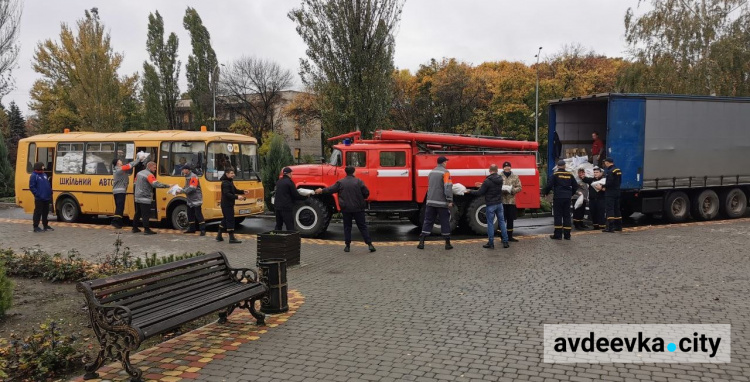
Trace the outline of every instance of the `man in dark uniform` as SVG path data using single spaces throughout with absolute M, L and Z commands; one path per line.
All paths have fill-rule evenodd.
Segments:
M 598 167 L 594 167 L 594 178 L 588 177 L 583 178 L 583 182 L 589 184 L 589 213 L 594 229 L 605 229 L 605 198 L 603 188 L 604 187 L 595 182 L 602 180 L 603 176 L 602 170 Z
M 578 197 L 583 196 L 583 202 L 578 208 L 574 208 L 573 213 L 573 224 L 576 229 L 580 230 L 584 230 L 588 228 L 585 223 L 584 217 L 586 212 L 586 208 L 589 204 L 588 202 L 590 197 L 589 192 L 589 186 L 582 180 L 585 179 L 585 169 L 582 168 L 578 170 L 578 178 L 580 182 L 574 196 L 574 203 L 576 203 Z
M 282 171 L 283 177 L 277 181 L 275 189 L 274 209 L 276 218 L 275 230 L 281 230 L 282 226 L 286 226 L 286 231 L 294 231 L 294 202 L 298 200 L 306 200 L 305 196 L 300 195 L 296 188 L 295 184 L 291 178 L 292 169 L 286 166 Z
M 571 240 L 571 221 L 570 202 L 573 194 L 573 190 L 577 187 L 577 183 L 572 174 L 565 170 L 565 161 L 559 160 L 552 176 L 548 181 L 544 191 L 546 197 L 552 190 L 554 194 L 553 208 L 554 222 L 554 234 L 550 236 L 551 239 L 560 240 L 564 237 L 565 240 Z
M 604 162 L 606 169 L 606 182 L 604 186 L 605 196 L 605 205 L 607 221 L 607 225 L 603 232 L 611 233 L 617 231 L 622 231 L 622 220 L 620 206 L 620 196 L 621 170 L 614 166 L 614 160 L 609 157 L 604 160 Z
M 366 221 L 366 214 L 367 204 L 366 200 L 369 196 L 370 192 L 362 180 L 354 177 L 355 168 L 352 166 L 345 167 L 346 177 L 339 180 L 333 185 L 324 189 L 320 188 L 314 191 L 317 194 L 330 193 L 337 193 L 339 204 L 343 217 L 345 240 L 344 252 L 350 252 L 350 248 L 352 227 L 352 220 L 354 220 L 365 242 L 368 246 L 370 252 L 375 252 L 376 250 L 371 241 Z

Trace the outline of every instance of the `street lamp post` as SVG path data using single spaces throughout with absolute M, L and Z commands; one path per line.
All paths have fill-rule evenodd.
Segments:
M 538 142 L 538 129 L 539 107 L 539 65 L 538 67 L 540 54 L 542 47 L 539 47 L 538 53 L 535 56 L 537 60 L 536 63 L 536 96 L 535 119 L 535 141 Z
M 226 65 L 217 63 L 213 69 L 212 73 L 211 74 L 212 78 L 213 98 L 213 130 L 215 133 L 216 129 L 216 89 L 217 85 L 216 76 L 216 70 L 217 72 L 219 66 L 224 66 Z

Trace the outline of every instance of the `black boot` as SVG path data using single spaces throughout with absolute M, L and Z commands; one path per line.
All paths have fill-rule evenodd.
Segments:
M 222 236 L 223 227 L 219 226 L 217 235 L 215 240 L 220 242 L 224 240 Z
M 424 235 L 420 235 L 419 239 L 419 243 L 417 247 L 419 249 L 424 249 L 425 237 Z
M 228 233 L 229 237 L 229 241 L 227 241 L 231 244 L 238 244 L 243 242 L 241 241 L 236 239 L 234 235 L 234 232 L 230 231 Z
M 510 246 L 508 242 L 503 242 L 502 245 L 503 243 L 503 248 L 509 248 Z
M 373 244 L 371 242 L 369 245 L 368 243 L 368 248 L 370 252 L 375 252 L 376 250 Z
M 511 230 L 512 231 L 508 231 L 508 241 L 511 242 L 518 242 L 518 240 L 513 237 L 513 231 Z
M 608 219 L 606 224 L 606 228 L 601 232 L 613 233 L 614 231 L 614 229 L 612 227 L 611 219 Z
M 344 252 L 350 252 L 350 245 L 348 244 L 346 244 L 344 250 Z
M 454 249 L 453 248 L 453 246 L 451 244 L 450 237 L 446 237 L 445 240 L 445 249 L 448 250 Z
M 205 236 L 206 234 L 206 224 L 204 223 L 200 223 L 199 227 L 200 229 L 200 236 Z
M 490 242 L 486 243 L 488 244 L 483 245 L 483 248 L 490 249 L 494 249 L 494 243 Z

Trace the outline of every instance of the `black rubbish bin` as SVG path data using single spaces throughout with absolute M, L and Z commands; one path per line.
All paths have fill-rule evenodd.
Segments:
M 289 310 L 287 293 L 288 291 L 286 271 L 286 259 L 272 258 L 274 259 L 264 259 L 258 261 L 259 280 L 269 288 L 268 295 L 261 299 L 261 312 L 273 314 L 286 312 Z

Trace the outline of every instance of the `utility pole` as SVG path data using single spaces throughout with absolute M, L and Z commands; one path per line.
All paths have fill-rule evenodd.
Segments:
M 537 143 L 539 142 L 538 137 L 538 129 L 539 107 L 539 65 L 538 67 L 540 55 L 542 48 L 540 46 L 538 52 L 535 56 L 536 60 L 537 58 L 536 65 L 536 97 L 535 120 L 535 140 Z

